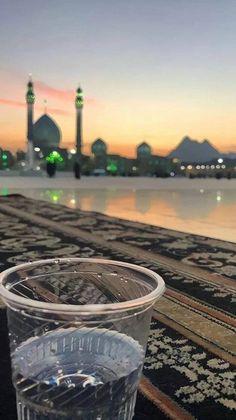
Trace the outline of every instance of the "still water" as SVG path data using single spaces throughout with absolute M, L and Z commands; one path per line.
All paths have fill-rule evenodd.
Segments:
M 0 189 L 0 194 L 4 195 L 8 193 L 20 193 L 35 199 L 46 200 L 55 204 L 62 204 L 74 209 L 79 208 L 83 210 L 100 212 L 108 215 L 151 224 L 168 228 L 236 242 L 236 182 L 232 181 L 224 182 L 200 180 L 194 182 L 187 180 L 180 180 L 164 182 L 155 185 L 155 180 L 141 182 L 137 180 L 116 180 L 112 183 L 112 180 L 84 180 L 80 183 L 71 180 L 59 179 L 52 180 L 45 179 L 31 182 L 27 188 L 11 183 Z

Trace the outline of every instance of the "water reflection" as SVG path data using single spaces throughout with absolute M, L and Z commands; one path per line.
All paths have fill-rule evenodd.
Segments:
M 104 189 L 105 190 L 100 190 L 95 193 L 92 194 L 91 201 L 91 206 L 90 210 L 97 212 L 105 213 L 106 212 L 107 204 L 107 200 L 109 193 L 110 192 Z M 83 208 L 83 205 L 82 206 Z
M 78 208 L 82 210 L 101 212 L 113 216 L 142 222 L 173 229 L 215 237 L 236 242 L 236 239 L 233 233 L 236 227 L 236 193 L 232 190 L 221 190 L 217 191 L 200 189 L 198 190 L 191 190 L 165 191 L 137 189 L 138 190 L 127 190 L 110 188 L 106 189 L 82 189 L 78 190 L 74 189 L 44 189 L 31 189 L 26 192 L 22 190 L 11 189 L 10 193 L 19 193 L 26 194 L 31 198 L 47 200 L 55 204 L 63 204 L 73 209 Z M 8 189 L 1 189 L 0 194 L 4 195 L 8 193 Z
M 196 191 L 187 190 L 179 191 L 165 191 L 143 190 L 108 190 L 96 189 L 75 191 L 73 190 L 48 190 L 39 189 L 26 192 L 31 198 L 44 199 L 53 203 L 63 204 L 71 208 L 77 208 L 104 213 L 109 210 L 115 210 L 122 213 L 131 211 L 145 215 L 155 211 L 160 214 L 165 210 L 165 215 L 173 215 L 173 209 L 176 216 L 185 220 L 192 219 L 207 218 L 211 212 L 221 204 L 236 204 L 236 195 L 231 191 L 207 191 L 202 190 Z M 8 189 L 1 189 L 0 195 L 8 195 Z
M 0 189 L 0 195 L 5 196 L 9 194 L 9 189 L 5 187 L 1 188 Z
M 181 218 L 186 220 L 207 218 L 216 205 L 215 192 L 210 191 L 206 191 L 203 193 L 199 191 L 179 191 L 173 193 L 167 194 L 164 191 L 163 198 L 167 200 L 170 206 L 174 208 L 177 216 Z
M 152 201 L 153 195 L 153 191 L 151 190 L 146 190 L 148 191 L 142 190 L 136 190 L 135 195 L 135 207 L 137 211 L 143 214 L 147 213 L 150 209 Z
M 48 199 L 48 201 L 50 201 L 54 203 L 57 203 L 61 201 L 64 193 L 63 190 L 46 190 L 45 194 Z

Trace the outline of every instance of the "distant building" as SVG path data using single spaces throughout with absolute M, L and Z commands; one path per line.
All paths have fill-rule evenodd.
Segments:
M 10 168 L 14 165 L 15 159 L 12 153 L 8 150 L 4 150 L 0 149 L 0 170 L 4 170 Z
M 172 160 L 166 158 L 161 156 L 156 155 L 152 155 L 151 162 L 151 171 L 153 176 L 162 177 L 169 176 L 173 169 L 174 164 L 173 166 Z
M 103 140 L 99 138 L 93 142 L 91 147 L 91 151 L 93 158 L 93 163 L 94 169 L 101 169 L 105 171 L 106 171 L 107 163 L 107 146 L 104 140 Z
M 137 146 L 137 159 L 150 158 L 150 157 L 152 154 L 152 150 L 150 145 L 147 144 L 149 143 L 144 142 Z
M 53 119 L 46 114 L 44 114 L 34 123 L 33 128 L 33 142 L 34 148 L 39 148 L 42 150 L 57 149 L 59 146 L 61 138 L 61 131 L 59 127 Z
M 139 145 L 138 145 L 136 150 L 137 156 L 137 163 L 139 175 L 150 175 L 151 173 L 152 152 L 151 146 L 144 142 Z
M 16 155 L 16 161 L 19 162 L 25 161 L 26 157 L 26 153 L 25 152 L 21 150 L 17 150 Z
M 28 165 L 31 170 L 34 166 L 34 158 L 41 159 L 46 157 L 51 152 L 56 151 L 59 153 L 60 149 L 59 149 L 61 138 L 61 131 L 58 125 L 47 113 L 46 108 L 44 113 L 34 124 L 34 112 L 35 96 L 33 83 L 31 77 L 30 78 L 27 87 L 26 97 L 27 109 L 27 135 L 28 145 L 27 149 Z M 75 100 L 76 116 L 76 132 L 75 141 L 76 151 L 74 160 L 81 166 L 82 162 L 82 156 L 81 152 L 82 144 L 82 120 L 83 98 L 83 90 L 79 87 L 76 92 Z M 65 153 L 65 149 L 61 149 L 61 152 L 64 156 L 63 160 L 67 159 L 67 153 Z
M 81 171 L 82 163 L 82 112 L 84 103 L 83 94 L 81 87 L 78 87 L 77 91 L 76 92 L 75 102 L 76 114 L 76 152 L 75 161 Z
M 114 154 L 110 154 L 108 155 L 107 156 L 107 173 L 113 175 L 126 176 L 132 173 L 132 162 L 134 162 L 134 160 L 118 155 Z

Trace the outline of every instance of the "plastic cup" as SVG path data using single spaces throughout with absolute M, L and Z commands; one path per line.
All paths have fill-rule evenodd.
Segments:
M 133 418 L 138 384 L 142 370 L 148 336 L 153 304 L 161 297 L 165 289 L 164 282 L 160 276 L 145 268 L 121 262 L 101 259 L 69 258 L 46 260 L 19 265 L 2 273 L 0 277 L 0 293 L 7 306 L 13 382 L 17 396 L 18 420 L 29 420 L 129 420 Z

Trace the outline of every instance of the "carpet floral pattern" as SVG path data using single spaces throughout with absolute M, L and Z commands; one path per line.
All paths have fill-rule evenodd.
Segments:
M 236 311 L 236 265 L 235 244 L 109 217 L 101 214 L 69 209 L 65 207 L 28 199 L 21 196 L 0 198 L 0 271 L 22 262 L 44 258 L 72 256 L 112 258 L 143 265 L 156 271 L 164 277 L 167 287 L 166 295 L 155 305 L 149 338 L 144 370 L 137 402 L 135 420 L 156 419 L 232 419 L 236 418 L 236 371 L 235 367 L 236 357 L 235 315 Z M 13 395 L 13 390 L 2 388 L 0 395 Z M 15 408 L 12 404 L 8 411 L 13 417 Z M 2 315 L 4 319 L 5 310 L 2 306 Z

